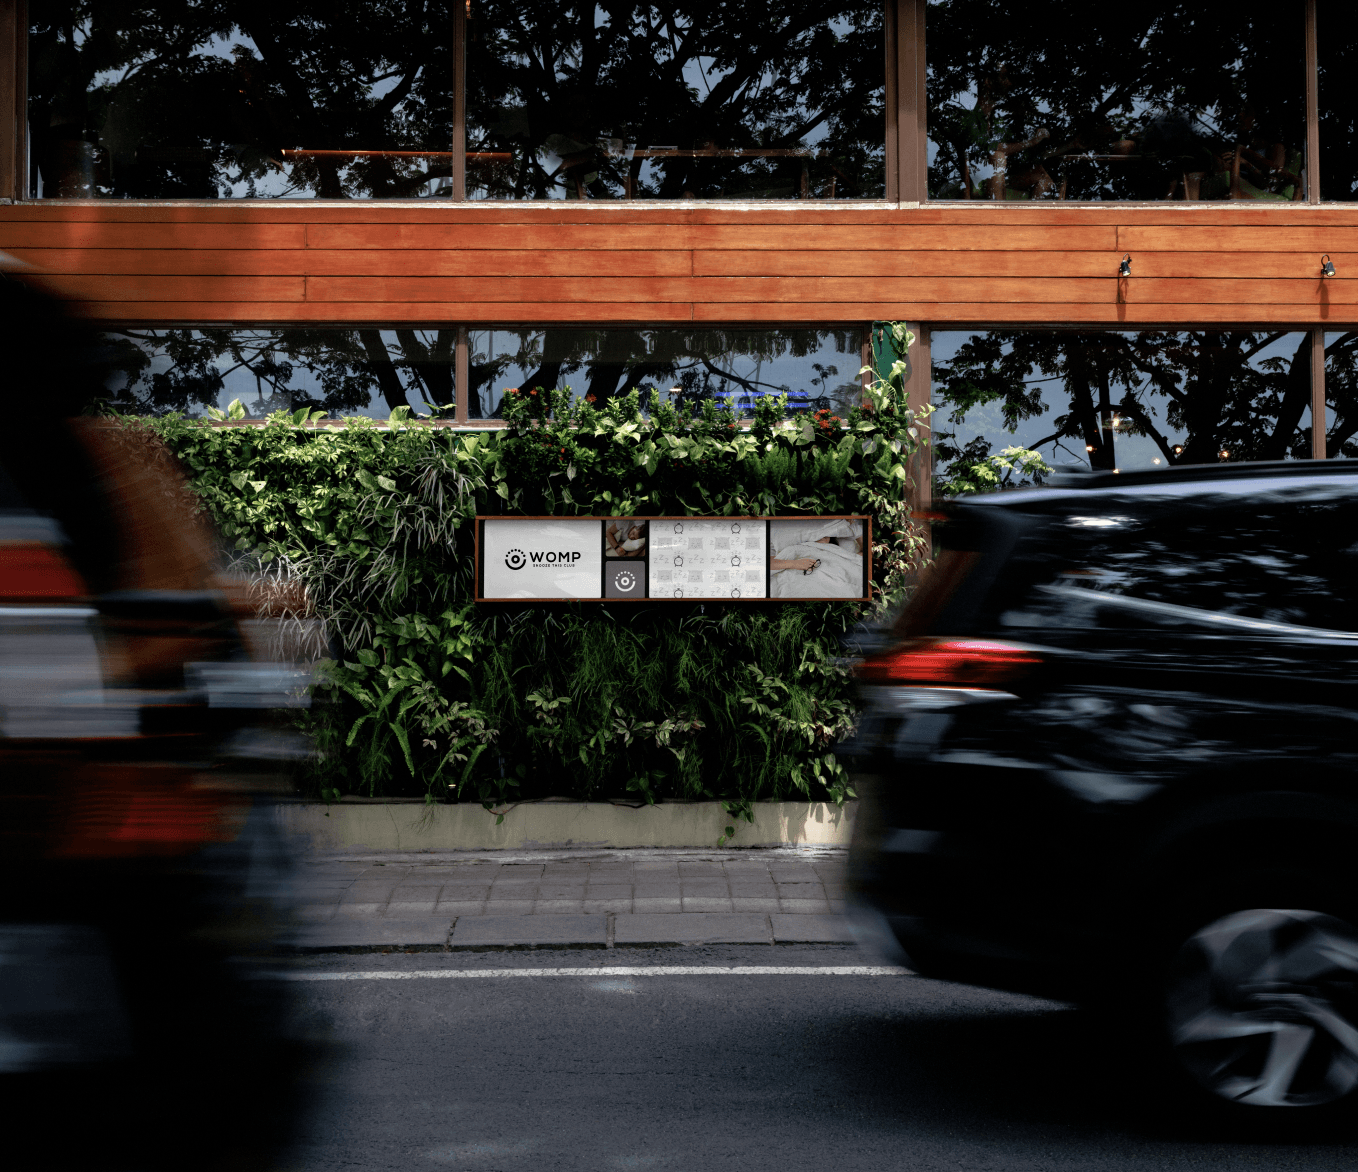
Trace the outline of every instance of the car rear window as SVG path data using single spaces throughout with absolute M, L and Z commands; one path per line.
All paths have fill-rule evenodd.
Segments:
M 1001 627 L 1144 627 L 1245 620 L 1255 623 L 1358 632 L 1358 507 L 1352 501 L 1269 499 L 1246 503 L 1206 500 L 1161 504 L 1126 501 L 1112 507 L 1064 508 L 1048 517 L 1039 530 L 1021 542 L 995 582 L 986 610 Z

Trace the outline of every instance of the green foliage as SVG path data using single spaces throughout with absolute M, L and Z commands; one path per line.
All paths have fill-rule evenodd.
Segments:
M 922 549 L 908 521 L 906 463 L 917 446 L 914 420 L 904 405 L 905 363 L 897 362 L 843 419 L 824 411 L 787 420 L 783 401 L 763 399 L 749 425 L 710 402 L 691 412 L 631 394 L 602 406 L 534 388 L 511 395 L 503 431 L 458 432 L 395 410 L 385 426 L 361 418 L 318 427 L 315 411 L 277 412 L 260 427 L 171 417 L 121 420 L 123 427 L 152 429 L 179 456 L 201 501 L 245 569 L 302 582 L 331 635 L 336 657 L 323 665 L 316 706 L 304 721 L 319 745 L 311 786 L 324 795 L 423 793 L 429 801 L 472 797 L 489 807 L 517 798 L 558 795 L 586 798 L 721 798 L 737 822 L 757 799 L 795 796 L 842 801 L 852 793 L 830 750 L 855 724 L 847 675 L 836 659 L 838 637 L 863 615 L 864 604 L 668 603 L 647 606 L 482 604 L 472 603 L 473 518 L 479 513 L 597 515 L 867 513 L 873 518 L 874 607 L 894 602 Z M 900 328 L 893 337 L 902 352 L 910 337 Z
M 964 448 L 936 481 L 935 492 L 944 496 L 991 492 L 1004 488 L 1041 483 L 1053 470 L 1037 452 L 1015 446 L 1007 447 L 997 454 L 990 454 L 988 441 L 978 438 Z

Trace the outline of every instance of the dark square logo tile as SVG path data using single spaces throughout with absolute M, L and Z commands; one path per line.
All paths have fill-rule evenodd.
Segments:
M 614 561 L 606 563 L 605 574 L 605 598 L 642 599 L 647 598 L 646 565 L 642 560 L 628 560 L 621 563 Z

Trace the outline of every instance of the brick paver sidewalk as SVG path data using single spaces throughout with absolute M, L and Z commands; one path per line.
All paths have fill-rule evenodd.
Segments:
M 458 858 L 436 855 L 312 859 L 300 868 L 300 945 L 308 948 L 386 946 L 560 946 L 716 942 L 845 941 L 843 851 L 794 849 L 758 851 L 587 851 Z

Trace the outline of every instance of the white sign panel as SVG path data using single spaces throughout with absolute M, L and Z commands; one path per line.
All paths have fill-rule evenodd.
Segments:
M 760 598 L 767 597 L 765 521 L 759 520 L 726 520 L 685 518 L 650 522 L 649 597 L 656 598 L 719 599 Z
M 602 566 L 600 520 L 591 518 L 538 520 L 506 519 L 485 519 L 482 535 L 483 596 L 489 598 L 520 599 L 572 599 L 599 598 Z

